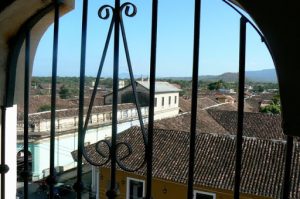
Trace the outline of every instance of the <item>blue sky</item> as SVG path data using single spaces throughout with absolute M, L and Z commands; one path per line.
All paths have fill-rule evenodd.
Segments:
M 184 76 L 191 76 L 192 72 L 193 40 L 193 34 L 194 0 L 159 0 L 159 7 L 157 61 L 157 77 Z M 236 72 L 238 67 L 239 23 L 240 16 L 233 10 L 220 0 L 202 0 L 201 28 L 200 39 L 200 54 L 199 75 L 214 75 L 226 72 Z M 142 73 L 144 76 L 149 74 L 151 17 L 151 0 L 131 0 L 137 7 L 138 11 L 136 16 L 132 18 L 124 17 L 125 26 L 134 73 L 139 77 Z M 76 0 L 75 9 L 71 12 L 60 18 L 58 69 L 58 76 L 79 76 L 82 3 L 80 0 Z M 105 4 L 114 5 L 114 0 L 89 0 L 88 31 L 86 69 L 86 75 L 91 76 L 95 76 L 97 72 L 107 33 L 110 20 L 103 20 L 99 18 L 97 14 L 100 7 Z M 266 48 L 253 28 L 248 25 L 247 32 L 247 53 L 246 70 L 259 70 L 263 69 L 274 68 L 272 60 Z M 38 76 L 51 76 L 51 63 L 53 35 L 53 27 L 51 25 L 41 40 L 35 57 L 34 64 L 33 75 Z M 113 54 L 112 52 L 113 40 L 112 39 L 110 45 L 103 71 L 103 76 L 112 76 L 112 62 Z M 128 73 L 123 45 L 121 45 L 120 52 L 120 73 Z

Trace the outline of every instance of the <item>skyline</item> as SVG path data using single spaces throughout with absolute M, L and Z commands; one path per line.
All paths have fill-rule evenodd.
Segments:
M 199 75 L 217 75 L 226 72 L 237 72 L 238 68 L 239 22 L 239 15 L 227 5 L 220 0 L 203 0 L 202 8 L 200 42 L 200 54 Z M 193 1 L 188 2 L 181 0 L 168 0 L 159 2 L 157 61 L 157 77 L 163 77 L 170 76 L 174 77 L 183 76 L 191 76 L 192 72 L 193 32 L 193 10 Z M 136 0 L 131 2 L 136 5 L 138 10 L 136 16 L 131 18 L 124 17 L 124 21 L 134 74 L 149 75 L 150 51 L 151 11 L 151 1 L 142 1 Z M 80 55 L 81 23 L 82 6 L 81 2 L 76 1 L 75 9 L 64 16 L 60 18 L 58 69 L 58 76 L 79 76 Z M 97 17 L 98 9 L 105 4 L 113 4 L 112 0 L 98 1 L 90 1 L 89 5 L 86 68 L 86 76 L 96 76 L 110 20 L 103 20 Z M 247 26 L 247 52 L 246 71 L 275 68 L 268 51 L 258 35 L 251 26 Z M 51 25 L 42 38 L 37 51 L 34 63 L 33 76 L 51 76 L 51 66 L 53 34 L 53 25 Z M 113 40 L 111 40 L 106 61 L 104 65 L 102 76 L 112 76 L 112 50 Z M 120 74 L 128 72 L 124 51 L 121 38 L 120 39 Z M 171 1 L 173 5 L 169 5 Z M 172 7 L 172 11 L 168 8 Z

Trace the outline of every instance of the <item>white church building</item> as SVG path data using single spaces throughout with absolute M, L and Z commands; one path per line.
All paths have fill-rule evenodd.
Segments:
M 177 116 L 179 112 L 179 93 L 181 90 L 174 85 L 168 82 L 164 81 L 155 81 L 155 119 L 160 119 Z M 149 81 L 145 81 L 136 81 L 136 88 L 138 97 L 141 107 L 149 107 L 149 95 L 150 85 Z M 118 103 L 122 104 L 125 103 L 134 103 L 134 101 L 132 89 L 132 85 L 127 85 L 119 90 L 118 99 Z M 112 92 L 104 96 L 104 103 L 107 105 L 112 104 Z

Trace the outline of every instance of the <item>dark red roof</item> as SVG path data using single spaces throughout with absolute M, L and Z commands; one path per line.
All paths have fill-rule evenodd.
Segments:
M 249 137 L 255 137 L 265 139 L 285 139 L 285 135 L 283 133 L 281 125 L 281 115 L 272 115 L 261 113 L 256 113 L 244 112 L 244 128 L 243 135 Z M 218 123 L 231 134 L 235 135 L 237 130 L 237 111 L 225 111 L 213 110 L 211 109 L 206 111 L 216 120 L 217 124 Z
M 208 133 L 229 134 L 227 130 L 217 122 L 216 122 L 210 114 L 208 114 L 206 110 L 198 110 L 197 113 L 197 120 L 196 130 L 197 132 L 206 133 Z M 155 121 L 155 128 L 170 130 L 185 131 L 189 132 L 190 130 L 191 115 L 190 113 L 187 113 L 174 117 Z
M 286 144 L 284 141 L 276 141 L 265 139 L 253 138 L 245 137 L 243 145 L 243 164 L 242 171 L 241 192 L 251 194 L 279 199 L 282 188 L 284 161 L 284 155 Z M 228 135 L 208 134 L 202 133 L 196 136 L 195 180 L 195 184 L 201 186 L 207 186 L 220 189 L 233 190 L 234 182 L 235 148 L 236 137 L 232 135 Z M 155 129 L 154 133 L 153 168 L 153 177 L 176 182 L 186 184 L 188 176 L 189 142 L 189 133 L 180 131 Z M 130 168 L 137 167 L 144 159 L 144 155 L 145 147 L 142 138 L 140 128 L 133 127 L 118 135 L 118 142 L 127 142 L 132 148 L 133 154 L 122 161 Z M 291 195 L 291 199 L 299 199 L 300 181 L 299 175 L 300 163 L 300 149 L 299 144 L 295 141 L 292 169 L 292 176 L 291 180 L 292 184 Z M 86 148 L 87 154 L 96 162 L 103 162 L 104 160 L 94 149 L 95 145 L 91 145 Z M 118 151 L 119 158 L 124 157 L 127 151 L 125 147 L 121 147 Z M 146 175 L 146 170 L 145 166 L 135 173 L 139 175 Z M 106 163 L 105 167 L 111 166 Z

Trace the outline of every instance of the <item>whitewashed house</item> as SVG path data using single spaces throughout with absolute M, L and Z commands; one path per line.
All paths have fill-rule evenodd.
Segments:
M 29 141 L 29 151 L 32 156 L 32 169 L 31 167 L 33 181 L 41 179 L 49 174 L 50 156 L 50 123 L 51 125 L 50 117 L 51 115 L 49 111 L 36 113 L 29 115 L 30 124 Z M 71 155 L 71 152 L 77 149 L 78 134 L 77 130 L 78 126 L 78 109 L 72 109 L 56 110 L 56 117 L 55 156 L 55 167 L 58 172 L 62 172 L 77 167 Z M 86 133 L 85 141 L 85 145 L 92 144 L 100 140 L 106 139 L 111 136 L 112 128 L 111 124 L 112 122 L 112 105 L 107 105 L 105 106 L 99 106 L 93 107 L 91 118 L 89 121 L 89 128 Z M 121 132 L 133 126 L 139 126 L 139 122 L 137 112 L 134 104 L 127 103 L 118 105 L 118 124 L 117 133 Z M 24 125 L 22 119 L 18 123 L 18 136 L 19 138 L 17 146 L 17 151 L 21 151 L 24 149 L 23 142 L 23 132 L 22 130 Z M 147 123 L 148 107 L 142 107 L 141 111 L 144 123 Z M 12 157 L 14 157 L 16 163 L 16 148 Z M 17 126 L 13 125 L 11 126 L 15 128 Z M 87 107 L 83 110 L 87 111 Z
M 179 112 L 179 92 L 182 90 L 168 82 L 162 81 L 155 81 L 155 119 L 160 119 L 177 116 Z M 150 85 L 149 81 L 136 81 L 136 89 L 140 104 L 143 107 L 149 107 L 149 93 Z M 134 103 L 134 100 L 132 90 L 132 85 L 127 85 L 119 90 L 118 99 L 118 103 L 122 104 L 125 103 Z M 107 105 L 112 104 L 112 92 L 104 96 L 104 103 Z

